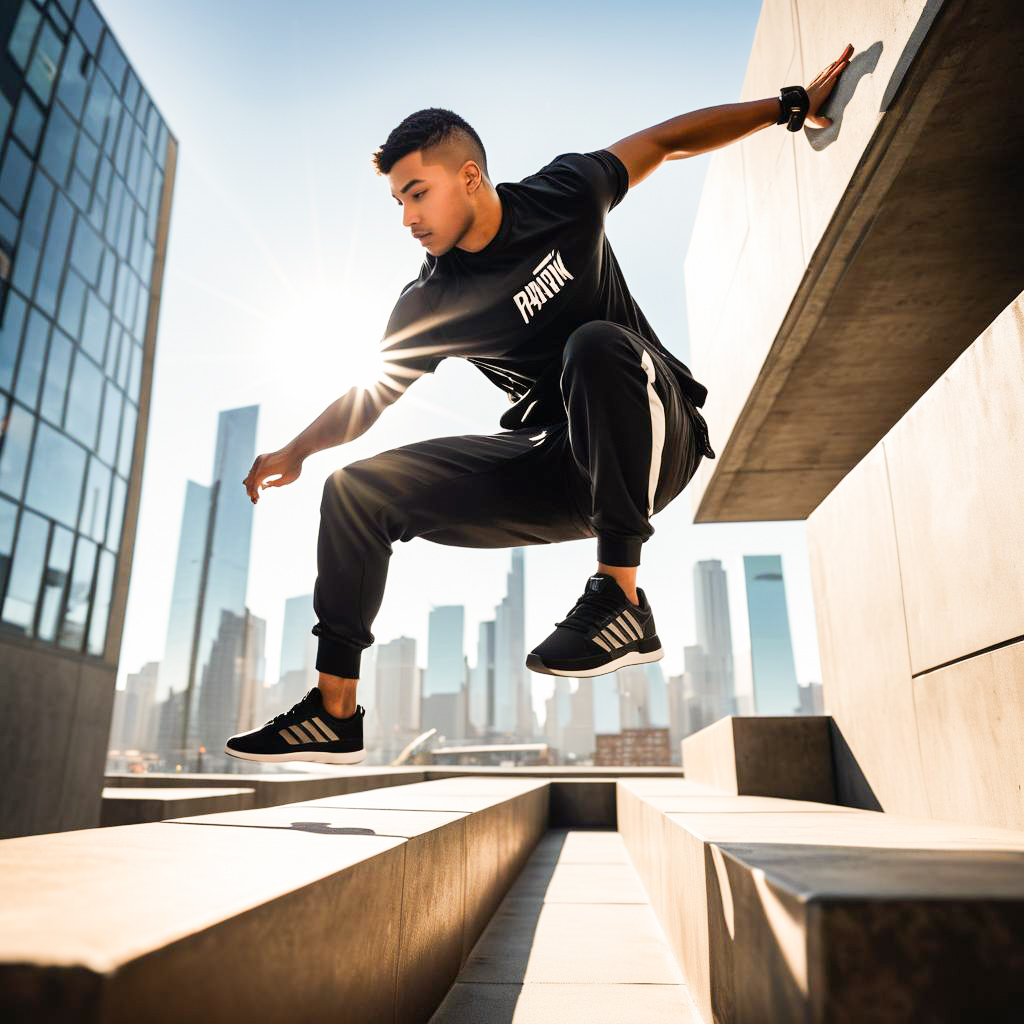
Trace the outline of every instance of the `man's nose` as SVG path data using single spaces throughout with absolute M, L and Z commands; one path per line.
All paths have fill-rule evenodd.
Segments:
M 411 207 L 408 204 L 403 207 L 403 226 L 408 228 L 417 223 L 418 219 L 414 214 Z

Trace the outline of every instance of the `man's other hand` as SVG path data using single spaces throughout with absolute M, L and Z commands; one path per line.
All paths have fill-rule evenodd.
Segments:
M 287 446 L 276 452 L 258 455 L 248 475 L 243 481 L 248 495 L 254 504 L 258 501 L 260 489 L 271 486 L 278 487 L 291 483 L 300 476 L 303 457 Z M 267 480 L 270 476 L 277 476 L 277 479 Z

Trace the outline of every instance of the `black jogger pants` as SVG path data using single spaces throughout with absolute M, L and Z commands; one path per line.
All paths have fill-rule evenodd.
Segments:
M 641 546 L 654 532 L 649 518 L 674 499 L 691 479 L 703 455 L 696 411 L 666 360 L 634 331 L 608 321 L 594 320 L 574 330 L 564 345 L 560 385 L 567 421 L 508 430 L 494 435 L 463 435 L 433 438 L 380 453 L 335 470 L 324 483 L 317 551 L 318 571 L 313 598 L 318 644 L 317 671 L 358 679 L 362 651 L 375 642 L 370 628 L 382 602 L 393 542 L 421 537 L 440 544 L 474 548 L 496 548 L 566 541 L 597 536 L 597 561 L 614 566 L 639 566 Z

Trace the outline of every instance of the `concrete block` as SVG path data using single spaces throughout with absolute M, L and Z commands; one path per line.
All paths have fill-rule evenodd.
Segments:
M 1024 42 L 1024 27 L 1011 0 L 885 0 L 872 4 L 837 4 L 819 0 L 766 0 L 743 90 L 774 96 L 788 67 L 801 69 L 805 81 L 836 57 L 847 41 L 858 49 L 828 108 L 834 127 L 793 134 L 772 126 L 740 142 L 748 207 L 742 245 L 728 231 L 718 239 L 710 226 L 734 214 L 727 208 L 739 177 L 724 157 L 711 162 L 695 230 L 687 260 L 687 282 L 694 372 L 709 388 L 706 416 L 718 459 L 703 464 L 690 487 L 698 522 L 805 518 L 1021 289 L 1024 199 L 1013 171 L 1024 156 L 1024 111 L 1005 121 L 1000 69 L 1012 63 Z M 704 277 L 715 274 L 729 282 L 727 293 L 702 286 Z M 988 118 L 1003 125 L 996 134 L 983 127 Z
M 898 544 L 912 673 L 916 675 L 959 658 L 1024 635 L 1024 551 L 1020 544 L 1020 510 L 1024 505 L 1024 464 L 1019 456 L 1024 447 L 1024 297 L 1016 298 L 884 438 Z
M 125 825 L 159 821 L 188 815 L 248 809 L 252 807 L 254 792 L 252 788 L 204 787 L 158 787 L 150 791 L 139 787 L 104 787 L 102 793 L 101 826 Z
M 768 796 L 835 803 L 836 791 L 832 762 L 829 718 L 825 716 L 727 716 L 683 739 L 683 759 L 688 778 L 734 795 Z
M 293 1021 L 297 1005 L 306 1021 L 337 1020 L 338 1006 L 345 1006 L 351 1020 L 393 1020 L 405 839 L 364 835 L 328 836 L 311 832 L 154 823 L 24 837 L 0 843 L 0 1015 L 9 1020 L 178 1022 L 183 1019 Z M 331 956 L 310 956 L 310 950 L 331 950 Z M 225 984 L 225 978 L 245 978 L 245 984 Z M 359 929 L 338 924 L 359 919 Z

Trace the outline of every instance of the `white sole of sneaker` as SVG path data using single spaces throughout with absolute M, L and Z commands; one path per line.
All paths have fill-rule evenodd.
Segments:
M 280 754 L 256 754 L 240 752 L 225 746 L 224 751 L 231 756 L 252 761 L 265 762 L 307 761 L 322 763 L 337 764 L 353 764 L 358 763 L 365 759 L 366 754 L 365 750 L 340 753 L 307 751 L 303 752 L 291 752 Z
M 527 668 L 535 672 L 546 674 L 576 678 L 594 677 L 612 672 L 627 666 L 655 662 L 664 658 L 664 649 L 660 647 L 656 651 L 646 652 L 634 651 L 625 653 L 618 658 L 598 667 L 584 670 L 576 669 L 557 669 L 548 667 L 535 655 L 531 653 L 527 658 L 526 663 Z

